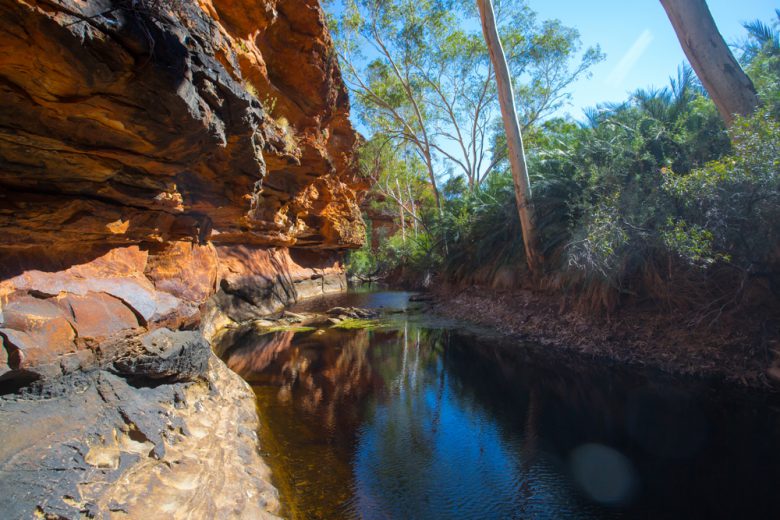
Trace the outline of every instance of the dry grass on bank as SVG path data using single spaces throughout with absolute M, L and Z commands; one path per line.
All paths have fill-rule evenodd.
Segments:
M 568 309 L 559 296 L 526 290 L 502 292 L 474 287 L 463 290 L 441 289 L 437 294 L 435 309 L 439 314 L 493 328 L 505 333 L 547 346 L 574 351 L 587 356 L 610 359 L 627 364 L 657 368 L 669 373 L 715 379 L 755 388 L 780 390 L 780 338 L 777 331 L 767 326 L 767 321 L 758 317 L 725 317 L 712 326 L 692 327 L 678 314 L 636 307 L 621 309 L 607 316 L 593 317 Z

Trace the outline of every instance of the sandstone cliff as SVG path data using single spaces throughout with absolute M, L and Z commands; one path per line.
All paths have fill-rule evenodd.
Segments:
M 164 369 L 186 330 L 199 329 L 208 340 L 221 327 L 276 310 L 301 297 L 345 289 L 339 251 L 360 246 L 366 233 L 358 208 L 363 188 L 354 163 L 356 134 L 350 123 L 348 100 L 318 0 L 0 0 L 0 259 L 0 385 L 7 394 L 36 382 L 26 398 L 41 414 L 51 386 L 89 373 L 83 388 L 98 389 L 106 377 L 131 378 L 138 387 L 157 387 L 161 381 L 190 389 L 216 377 L 213 368 L 176 376 L 183 364 Z M 107 495 L 83 493 L 78 497 L 61 492 L 50 513 L 105 511 Z M 96 423 L 84 430 L 105 445 L 105 432 L 113 429 L 128 436 L 135 427 L 121 421 L 110 427 Z M 166 331 L 166 348 L 149 353 L 136 345 L 157 329 Z M 0 480 L 9 481 L 20 468 L 0 460 Z M 19 434 L 11 416 L 4 416 L 1 438 Z M 134 356 L 147 356 L 143 376 L 129 374 L 125 367 L 139 365 Z M 32 494 L 24 504 L 48 512 Z M 20 396 L 14 395 L 1 413 L 16 409 Z

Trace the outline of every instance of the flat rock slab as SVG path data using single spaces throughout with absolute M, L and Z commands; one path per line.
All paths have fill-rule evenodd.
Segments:
M 379 311 L 371 309 L 366 309 L 354 307 L 335 307 L 330 309 L 326 313 L 328 316 L 335 317 L 341 320 L 350 319 L 366 319 L 377 318 L 382 314 Z

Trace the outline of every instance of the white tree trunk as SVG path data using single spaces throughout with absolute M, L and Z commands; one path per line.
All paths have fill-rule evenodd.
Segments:
M 408 195 L 411 207 L 411 212 L 413 220 L 413 226 L 415 239 L 419 238 L 418 237 L 418 217 L 417 213 L 416 204 L 411 190 L 410 185 L 407 178 L 406 186 Z
M 405 246 L 406 242 L 406 233 L 405 210 L 405 206 L 403 203 L 403 193 L 400 187 L 397 177 L 395 180 L 396 186 L 398 190 L 399 210 L 401 225 L 402 242 Z
M 714 102 L 728 126 L 733 122 L 735 114 L 745 116 L 749 115 L 757 108 L 759 101 L 753 84 L 736 60 L 719 32 L 705 0 L 660 0 L 672 24 L 682 47 L 693 69 Z
M 522 230 L 522 235 L 528 267 L 532 273 L 536 273 L 541 263 L 536 247 L 536 235 L 531 202 L 531 190 L 520 126 L 518 120 L 510 74 L 496 25 L 492 0 L 477 0 L 481 18 L 483 32 L 495 73 L 500 105 L 506 134 L 510 164 L 513 178 L 516 198 Z

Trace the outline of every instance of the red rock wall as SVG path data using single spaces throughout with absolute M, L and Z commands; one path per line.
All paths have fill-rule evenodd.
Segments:
M 232 246 L 197 245 L 190 242 L 172 242 L 153 252 L 136 246 L 116 248 L 92 261 L 53 272 L 29 270 L 0 282 L 0 300 L 2 304 L 0 335 L 3 339 L 7 358 L 5 371 L 33 370 L 37 375 L 50 377 L 95 364 L 108 343 L 123 339 L 129 334 L 143 333 L 150 328 L 165 326 L 174 329 L 201 325 L 202 309 L 208 314 L 207 327 L 209 336 L 217 327 L 274 312 L 297 299 L 346 289 L 338 256 L 327 257 L 317 253 L 290 252 L 287 248 L 270 249 L 259 246 Z
M 363 188 L 353 161 L 356 135 L 350 123 L 348 99 L 317 0 L 87 0 L 0 0 L 0 275 L 0 378 L 11 379 L 32 371 L 39 375 L 53 375 L 93 363 L 110 341 L 154 327 L 195 327 L 206 316 L 216 324 L 274 310 L 302 296 L 344 289 L 339 250 L 359 246 L 366 234 L 358 206 Z

